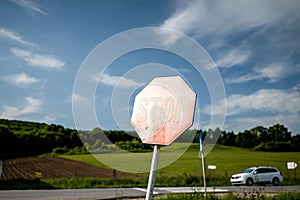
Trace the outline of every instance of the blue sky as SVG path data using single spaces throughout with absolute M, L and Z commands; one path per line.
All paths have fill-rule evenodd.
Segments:
M 198 127 L 203 129 L 212 128 L 218 125 L 209 123 L 212 116 L 222 115 L 226 106 L 226 116 L 222 129 L 240 131 L 261 125 L 268 127 L 277 123 L 284 124 L 295 134 L 300 132 L 300 28 L 299 1 L 260 0 L 248 1 L 177 1 L 165 0 L 143 1 L 137 0 L 65 1 L 51 0 L 53 1 L 5 0 L 0 2 L 0 86 L 1 90 L 0 103 L 0 118 L 6 118 L 60 124 L 71 128 L 75 127 L 72 108 L 72 96 L 75 103 L 87 101 L 85 97 L 73 92 L 77 75 L 83 62 L 93 49 L 102 42 L 119 33 L 136 28 L 151 27 L 167 28 L 187 35 L 201 44 L 215 63 L 224 83 L 225 96 L 212 102 L 207 84 L 188 61 L 170 52 L 157 49 L 146 49 L 130 52 L 120 57 L 108 66 L 100 79 L 95 94 L 95 110 L 101 128 L 106 129 L 131 128 L 128 119 L 134 96 L 146 83 L 156 76 L 173 75 L 181 74 L 198 95 L 197 103 L 199 118 Z M 173 35 L 160 35 L 162 44 L 171 46 L 181 39 Z M 125 117 L 122 122 L 114 119 L 116 115 Z M 124 44 L 115 44 L 116 49 L 124 47 Z M 109 49 L 107 54 L 100 55 L 99 60 L 109 55 Z M 89 124 L 85 128 L 93 129 L 95 124 Z M 82 116 L 87 122 L 90 116 Z M 125 94 L 125 101 L 121 101 Z

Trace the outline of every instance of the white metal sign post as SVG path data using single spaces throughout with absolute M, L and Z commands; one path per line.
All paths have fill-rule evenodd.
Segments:
M 158 160 L 159 156 L 160 146 L 156 145 L 154 145 L 153 155 L 152 159 L 150 172 L 149 177 L 148 183 L 146 196 L 146 200 L 148 200 L 152 199 L 154 186 L 155 182 L 156 173 L 157 169 Z
M 194 111 L 195 107 L 196 95 L 192 90 L 180 76 L 174 76 L 170 77 L 164 77 L 154 78 L 135 98 L 131 119 L 131 123 L 143 143 L 153 144 L 154 148 L 150 172 L 146 197 L 146 200 L 152 199 L 159 154 L 160 145 L 169 145 L 193 124 Z
M 290 169 L 294 170 L 294 176 L 296 179 L 296 173 L 297 163 L 295 162 L 286 162 L 287 168 L 288 178 L 289 176 L 289 171 Z
M 199 152 L 201 156 L 202 166 L 203 181 L 204 185 L 204 190 L 206 196 L 206 178 L 205 174 L 206 176 L 205 169 L 205 165 L 204 154 L 202 142 L 202 133 L 201 135 L 200 133 L 199 138 L 200 152 Z

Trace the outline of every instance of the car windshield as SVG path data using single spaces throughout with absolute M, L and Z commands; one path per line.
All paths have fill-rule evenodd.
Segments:
M 240 173 L 250 173 L 255 169 L 253 168 L 248 168 L 244 170 Z

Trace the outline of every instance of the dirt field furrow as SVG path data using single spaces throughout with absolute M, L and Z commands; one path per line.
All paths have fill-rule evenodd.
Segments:
M 113 171 L 113 170 L 96 167 L 82 162 L 76 161 L 58 157 L 48 156 L 42 157 L 36 157 L 22 158 L 7 160 L 3 161 L 3 171 L 0 180 L 4 180 L 15 179 L 19 178 L 32 179 L 40 175 L 44 178 L 60 178 L 83 177 L 90 177 L 107 178 L 116 177 L 114 178 L 123 177 L 136 177 L 135 175 L 119 172 Z

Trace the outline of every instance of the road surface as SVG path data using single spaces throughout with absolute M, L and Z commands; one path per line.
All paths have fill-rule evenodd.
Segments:
M 0 199 L 11 200 L 54 200 L 65 200 L 84 199 L 88 200 L 103 199 L 113 199 L 120 198 L 124 199 L 129 198 L 144 198 L 146 194 L 146 188 L 107 188 L 105 189 L 69 189 L 47 190 L 6 190 L 0 191 Z M 287 191 L 300 192 L 300 186 L 276 186 L 278 187 L 270 186 L 264 187 L 254 186 L 250 187 L 244 186 L 225 186 L 223 187 L 208 187 L 206 192 L 214 193 L 223 193 L 232 192 L 237 193 L 250 192 L 254 190 L 258 190 L 263 188 L 263 192 L 268 193 L 276 193 L 282 191 Z M 154 195 L 159 195 L 175 193 L 183 193 L 204 192 L 204 188 L 200 187 L 156 187 L 154 190 Z

